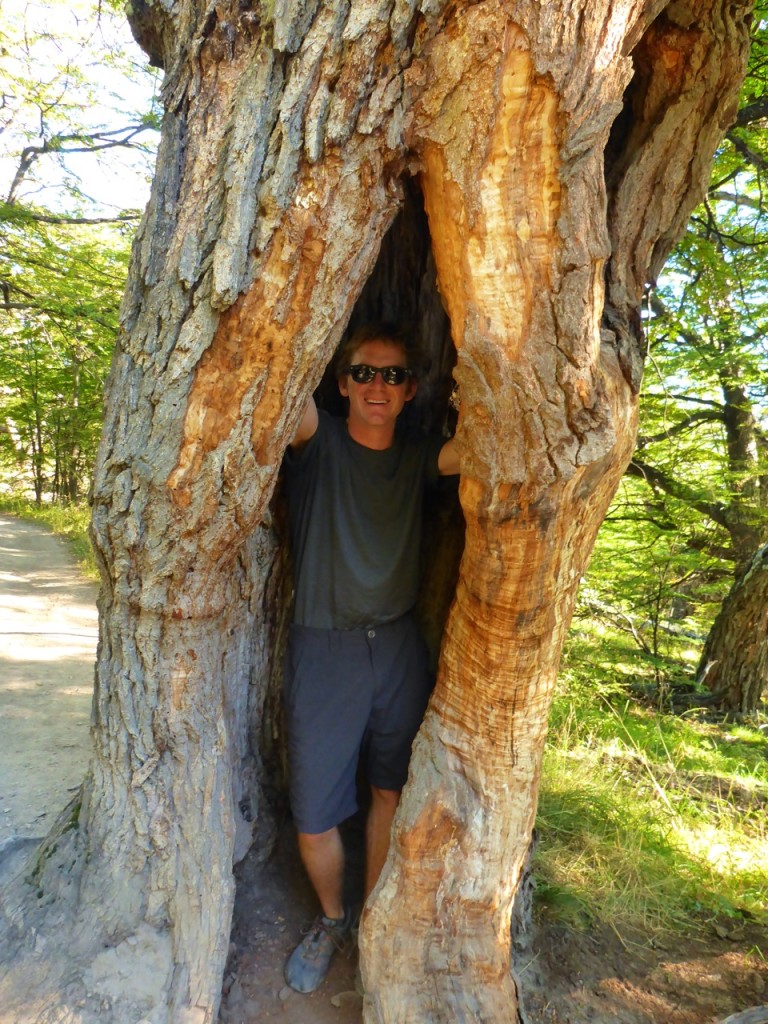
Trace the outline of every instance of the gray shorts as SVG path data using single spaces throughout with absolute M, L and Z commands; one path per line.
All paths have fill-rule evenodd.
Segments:
M 284 694 L 288 743 L 291 806 L 297 830 L 310 834 L 325 832 L 357 811 L 356 776 L 361 753 L 369 784 L 380 789 L 400 790 L 406 782 L 412 742 L 420 726 L 432 688 L 426 646 L 410 614 L 388 624 L 360 630 L 326 630 L 292 624 L 286 656 Z

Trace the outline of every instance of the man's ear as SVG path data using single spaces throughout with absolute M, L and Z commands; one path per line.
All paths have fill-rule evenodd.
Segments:
M 418 388 L 418 383 L 416 379 L 410 376 L 407 383 L 405 401 L 410 401 L 415 395 Z
M 346 375 L 343 375 L 337 379 L 338 388 L 341 394 L 345 398 L 349 396 L 349 392 L 347 379 Z

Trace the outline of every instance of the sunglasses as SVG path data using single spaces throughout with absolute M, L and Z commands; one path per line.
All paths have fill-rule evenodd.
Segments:
M 343 372 L 349 375 L 356 384 L 367 384 L 374 380 L 376 374 L 380 374 L 384 382 L 389 385 L 395 386 L 403 384 L 413 374 L 410 369 L 400 366 L 375 367 L 367 364 L 354 364 L 345 368 Z

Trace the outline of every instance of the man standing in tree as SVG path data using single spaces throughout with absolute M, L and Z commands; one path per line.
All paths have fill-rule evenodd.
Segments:
M 365 897 L 375 885 L 387 855 L 392 822 L 407 774 L 412 741 L 421 723 L 431 689 L 426 648 L 411 614 L 418 592 L 422 498 L 425 487 L 440 476 L 460 471 L 454 442 L 437 437 L 406 439 L 395 430 L 397 417 L 416 392 L 417 383 L 403 336 L 385 324 L 372 324 L 355 332 L 337 355 L 336 375 L 340 392 L 349 401 L 347 421 L 327 416 L 310 400 L 287 456 L 287 487 L 296 597 L 286 664 L 285 701 L 291 781 L 289 790 L 301 857 L 323 910 L 285 965 L 286 981 L 298 992 L 312 992 L 325 978 L 334 950 L 347 939 L 352 917 L 343 904 L 344 853 L 338 825 L 356 811 L 356 770 L 362 753 L 372 793 L 366 829 Z

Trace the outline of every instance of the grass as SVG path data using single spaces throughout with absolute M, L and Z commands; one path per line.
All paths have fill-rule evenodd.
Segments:
M 82 572 L 90 579 L 98 580 L 99 576 L 92 547 L 87 531 L 90 518 L 90 510 L 86 503 L 65 505 L 46 503 L 39 506 L 33 501 L 25 497 L 4 494 L 0 496 L 0 512 L 8 513 L 38 522 L 47 526 L 53 533 L 66 537 Z
M 564 655 L 545 755 L 537 826 L 541 840 L 535 864 L 540 909 L 577 923 L 598 920 L 649 931 L 706 929 L 718 917 L 768 920 L 768 735 L 765 717 L 736 724 L 708 719 L 698 711 L 677 716 L 636 695 L 648 691 L 659 670 L 658 662 L 627 646 L 625 636 L 582 622 L 572 633 Z M 668 662 L 666 670 L 679 674 L 686 661 L 682 655 Z

